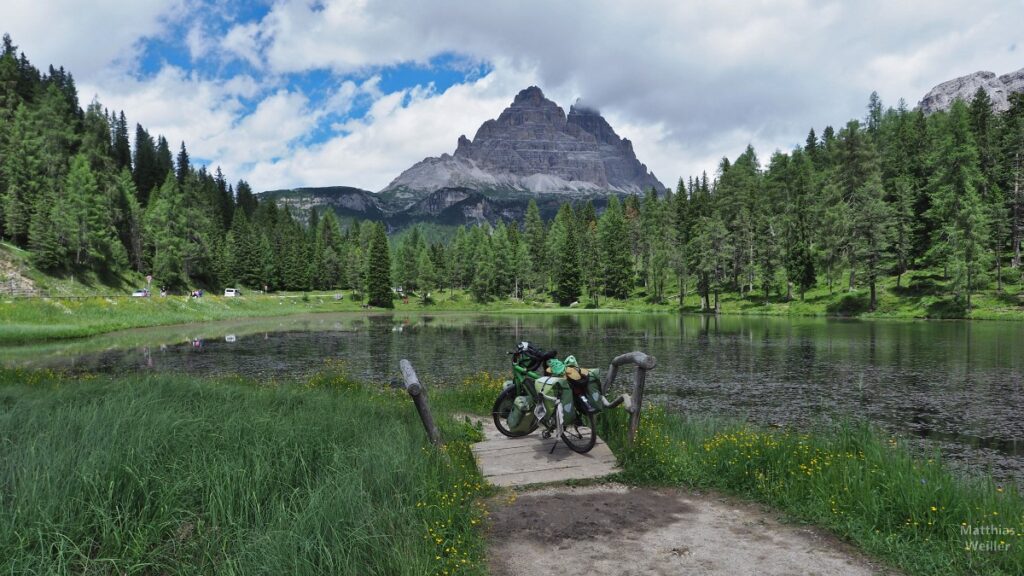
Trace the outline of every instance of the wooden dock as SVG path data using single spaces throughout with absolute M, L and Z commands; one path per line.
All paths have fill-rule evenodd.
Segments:
M 522 438 L 509 438 L 498 432 L 490 418 L 475 418 L 481 421 L 485 440 L 471 446 L 479 468 L 487 481 L 496 486 L 513 487 L 576 480 L 603 478 L 617 471 L 615 456 L 605 442 L 599 438 L 594 448 L 586 454 L 579 454 L 571 450 L 559 439 L 553 453 L 549 453 L 556 438 L 542 440 L 539 430 Z

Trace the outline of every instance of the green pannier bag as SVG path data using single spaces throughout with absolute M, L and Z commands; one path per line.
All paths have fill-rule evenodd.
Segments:
M 533 399 L 525 395 L 516 397 L 513 403 L 513 407 L 507 418 L 507 423 L 510 431 L 515 433 L 526 432 L 530 430 L 536 418 L 533 412 Z

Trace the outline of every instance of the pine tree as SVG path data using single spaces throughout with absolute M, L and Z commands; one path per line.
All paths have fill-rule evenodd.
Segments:
M 372 234 L 367 262 L 366 283 L 370 306 L 386 308 L 393 308 L 391 284 L 390 248 L 383 224 L 377 223 L 372 225 Z
M 869 309 L 874 310 L 877 305 L 876 285 L 882 270 L 886 265 L 892 231 L 890 207 L 883 201 L 884 192 L 879 171 L 875 170 L 869 175 L 867 180 L 858 191 L 855 203 L 856 208 L 852 231 L 854 260 L 861 265 L 870 290 Z
M 236 208 L 242 211 L 251 219 L 253 214 L 256 210 L 257 204 L 250 185 L 245 180 L 241 180 L 237 183 L 236 190 Z
M 130 170 L 126 167 L 121 169 L 113 185 L 117 217 L 115 223 L 122 244 L 125 248 L 130 265 L 137 272 L 142 272 L 144 268 L 143 260 L 144 256 L 143 243 L 143 220 L 142 210 L 138 203 L 138 195 Z
M 159 184 L 166 179 L 167 175 L 175 173 L 175 167 L 168 141 L 162 136 L 157 137 L 155 174 L 156 180 Z
M 6 189 L 2 198 L 4 221 L 4 234 L 20 246 L 26 246 L 29 239 L 29 227 L 33 219 L 34 210 L 44 189 L 49 189 L 41 177 L 43 162 L 43 152 L 29 107 L 24 105 L 19 107 L 14 116 L 14 121 L 9 134 L 9 141 L 2 160 L 2 166 Z
M 418 278 L 421 301 L 425 303 L 429 301 L 430 296 L 430 292 L 436 288 L 438 279 L 435 266 L 431 258 L 429 249 L 425 249 L 420 252 L 418 259 Z
M 69 226 L 67 233 L 69 241 L 68 251 L 73 254 L 73 261 L 76 266 L 83 266 L 95 263 L 102 269 L 108 270 L 123 268 L 127 263 L 127 258 L 123 247 L 117 239 L 111 216 L 113 211 L 107 199 L 101 196 L 95 177 L 84 154 L 79 154 L 74 158 L 64 187 L 67 200 L 64 204 L 66 210 L 65 221 Z
M 532 272 L 528 277 L 528 283 L 532 290 L 537 291 L 545 290 L 547 282 L 548 256 L 546 249 L 546 231 L 535 200 L 531 199 L 528 205 L 524 223 L 524 235 L 530 258 Z
M 475 243 L 474 271 L 470 283 L 470 291 L 475 301 L 479 303 L 487 303 L 495 292 L 496 272 L 495 256 L 490 238 L 481 232 Z M 482 230 L 476 227 L 476 231 Z
M 179 184 L 183 184 L 191 169 L 189 156 L 186 149 L 185 143 L 181 142 L 180 150 L 177 157 L 176 170 L 176 174 Z
M 133 177 L 138 194 L 138 201 L 143 208 L 147 207 L 151 192 L 162 183 L 158 173 L 157 160 L 157 152 L 155 142 L 146 130 L 139 124 L 136 125 Z
M 570 204 L 563 204 L 560 209 L 552 228 L 549 240 L 551 248 L 551 256 L 555 264 L 554 274 L 555 284 L 554 298 L 561 305 L 566 306 L 578 300 L 581 294 L 581 286 L 582 282 L 580 266 L 580 254 L 578 234 L 575 224 L 576 219 Z
M 684 306 L 689 270 L 688 261 L 686 257 L 686 245 L 692 231 L 692 220 L 690 212 L 690 206 L 689 193 L 680 177 L 671 208 L 671 225 L 674 229 L 674 243 L 671 247 L 670 258 L 670 265 L 676 276 L 678 291 L 678 305 L 681 310 Z
M 144 223 L 148 248 L 152 256 L 152 274 L 157 284 L 173 289 L 182 289 L 188 287 L 188 279 L 185 274 L 183 267 L 186 220 L 186 214 L 183 208 L 184 200 L 183 195 L 173 174 L 169 175 L 151 198 L 145 214 Z
M 793 152 L 789 168 L 787 191 L 783 220 L 784 265 L 787 278 L 787 298 L 791 297 L 789 293 L 789 287 L 794 285 L 798 287 L 801 301 L 808 289 L 812 288 L 816 282 L 815 270 L 810 238 L 812 234 L 809 224 L 812 218 L 812 204 L 814 180 L 813 163 L 809 154 L 798 149 Z
M 131 170 L 131 146 L 129 140 L 128 127 L 125 115 L 122 110 L 113 125 L 112 144 L 113 153 L 116 169 L 126 169 Z
M 598 224 L 598 238 L 600 250 L 600 274 L 604 280 L 604 295 L 620 299 L 627 299 L 632 291 L 632 282 L 631 257 L 629 245 L 623 241 L 626 236 L 626 224 L 621 205 L 617 197 L 611 196 L 606 210 L 602 215 Z
M 598 306 L 600 295 L 603 290 L 603 278 L 600 272 L 601 259 L 598 235 L 598 221 L 595 207 L 591 201 L 587 201 L 581 210 L 579 216 L 579 221 L 577 226 L 579 239 L 580 261 L 580 272 L 584 278 L 584 286 L 589 299 L 594 306 Z
M 950 276 L 950 287 L 957 298 L 964 302 L 969 311 L 971 305 L 971 295 L 983 281 L 989 256 L 985 248 L 989 233 L 988 215 L 980 196 L 979 189 L 982 184 L 982 176 L 978 168 L 977 150 L 969 125 L 968 109 L 961 101 L 956 101 L 939 129 L 933 163 L 935 171 L 931 184 L 931 207 L 929 216 L 938 223 L 940 241 L 929 252 L 929 256 L 945 264 Z

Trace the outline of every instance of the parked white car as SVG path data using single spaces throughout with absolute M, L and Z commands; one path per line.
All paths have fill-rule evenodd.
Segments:
M 234 288 L 227 288 L 224 292 L 224 297 L 234 297 L 241 296 L 242 294 L 241 290 Z
M 134 291 L 131 296 L 134 297 L 149 297 L 150 293 L 148 289 L 140 289 L 135 291 Z

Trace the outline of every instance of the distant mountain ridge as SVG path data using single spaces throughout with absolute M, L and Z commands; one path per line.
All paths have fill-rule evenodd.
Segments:
M 423 221 L 444 224 L 469 224 L 522 218 L 530 199 L 536 200 L 544 216 L 553 216 L 563 201 L 590 199 L 603 206 L 609 195 L 642 194 L 651 189 L 663 194 L 667 188 L 636 157 L 631 141 L 620 137 L 599 112 L 576 102 L 566 116 L 562 108 L 544 96 L 539 87 L 532 86 L 519 92 L 510 106 L 496 118 L 483 122 L 472 140 L 460 135 L 455 152 L 425 159 L 406 169 L 379 193 L 345 186 L 268 191 L 260 195 L 286 207 L 300 219 L 308 219 L 311 209 L 331 209 L 340 217 L 381 220 L 394 229 Z
M 651 188 L 664 193 L 665 187 L 636 157 L 630 141 L 619 137 L 598 111 L 584 107 L 578 102 L 571 107 L 568 115 L 554 102 L 546 98 L 540 88 L 532 86 L 519 92 L 512 103 L 495 119 L 487 120 L 479 127 L 472 141 L 461 135 L 454 153 L 425 159 L 406 170 L 381 191 L 401 199 L 417 198 L 441 188 L 460 187 L 508 195 L 519 193 L 561 193 L 569 195 L 602 193 L 639 194 Z
M 926 114 L 948 110 L 956 100 L 971 101 L 979 88 L 984 89 L 991 100 L 993 110 L 997 112 L 1003 112 L 1009 109 L 1010 104 L 1009 99 L 1012 94 L 1024 92 L 1024 68 L 1019 70 L 999 76 L 989 71 L 980 71 L 940 83 L 934 87 L 923 97 L 918 106 Z

